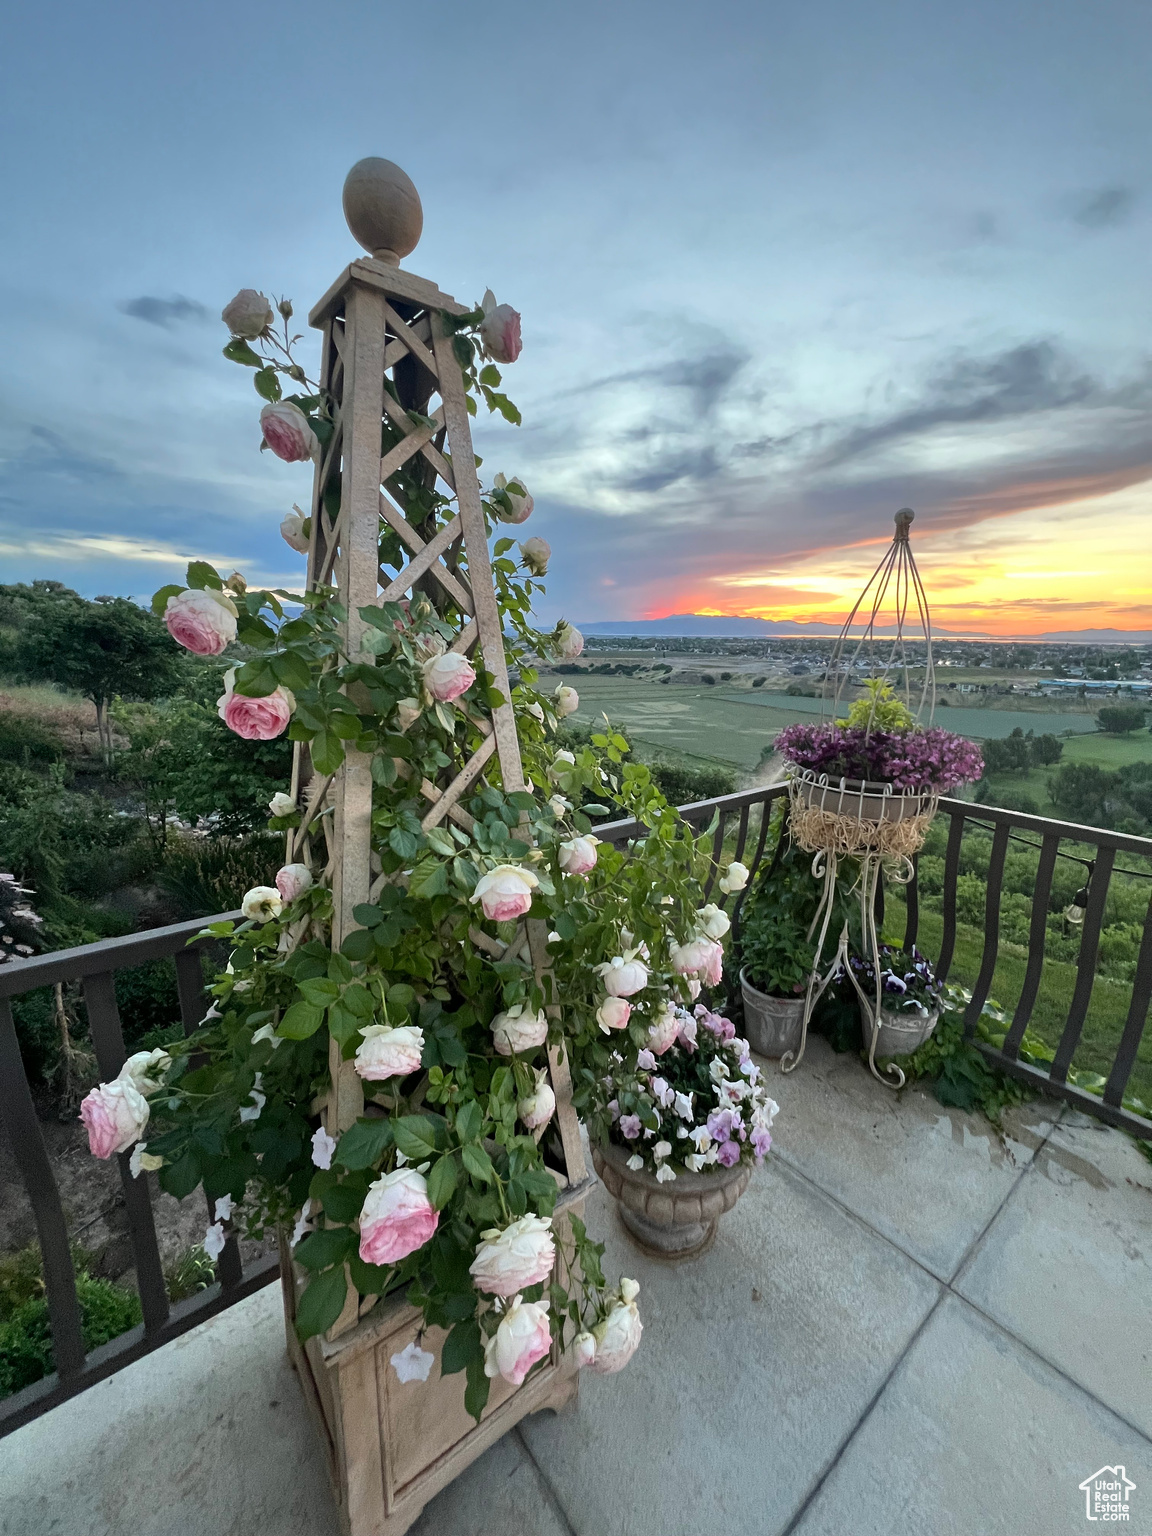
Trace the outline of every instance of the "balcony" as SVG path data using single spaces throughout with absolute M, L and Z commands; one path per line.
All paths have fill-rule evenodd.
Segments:
M 1102 1466 L 1123 1466 L 1134 1487 L 1130 1529 L 1152 1524 L 1152 1166 L 1133 1137 L 1148 1137 L 1145 1025 L 1152 982 L 1152 918 L 1146 917 L 1130 977 L 1111 982 L 1097 970 L 1110 884 L 1152 856 L 1148 841 L 949 800 L 942 807 L 946 843 L 939 895 L 912 887 L 889 916 L 971 989 L 965 1024 L 986 1058 L 1044 1093 L 1005 1112 L 1001 1135 L 980 1115 L 944 1105 L 918 1084 L 897 1095 L 870 1078 L 853 1051 L 838 1055 L 817 1037 L 794 1075 L 763 1063 L 780 1110 L 775 1150 L 702 1258 L 676 1266 L 641 1257 L 626 1239 L 603 1189 L 592 1195 L 587 1223 L 609 1243 L 608 1263 L 639 1279 L 646 1332 L 640 1353 L 620 1377 L 584 1379 L 576 1406 L 526 1420 L 428 1506 L 414 1530 L 424 1536 L 578 1532 L 596 1536 L 698 1536 L 699 1532 L 1053 1536 L 1085 1529 L 1084 1480 Z M 0 1527 L 5 1536 L 179 1531 L 185 1536 L 338 1531 L 318 1440 L 285 1354 L 275 1270 L 223 1254 L 218 1285 L 174 1309 L 149 1286 L 150 1207 L 138 1200 L 129 1210 L 145 1324 L 86 1361 L 66 1352 L 61 1373 L 8 1400 Z M 148 953 L 182 951 L 188 934 L 171 930 L 11 965 L 0 971 L 0 1001 L 57 975 L 83 976 L 97 1050 L 115 1055 L 114 972 Z M 67 1327 L 67 1232 L 31 1105 L 3 1015 L 2 1102 L 40 1228 L 56 1317 Z M 701 828 L 713 822 L 711 858 L 761 858 L 770 788 L 685 808 Z M 1092 863 L 1073 962 L 1046 956 L 1052 872 L 1061 856 Z M 999 929 L 1005 862 L 1021 838 L 1039 847 L 1028 945 L 1017 955 Z M 984 839 L 984 925 L 964 924 L 962 877 L 970 838 Z M 198 1019 L 199 966 L 180 966 L 185 1019 Z M 1051 1035 L 1048 1061 L 1021 1044 L 1038 1024 Z M 989 1031 L 981 1008 L 991 996 L 1006 1007 L 1002 1028 Z M 625 843 L 633 828 L 620 823 L 602 834 Z M 1054 993 L 1064 1021 L 1051 1028 Z

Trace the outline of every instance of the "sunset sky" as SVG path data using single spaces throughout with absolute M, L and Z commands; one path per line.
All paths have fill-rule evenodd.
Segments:
M 0 302 L 6 346 L 0 386 L 0 581 L 57 577 L 85 592 L 145 596 L 200 556 L 262 583 L 298 585 L 303 566 L 277 535 L 281 515 L 309 495 L 307 470 L 262 456 L 251 377 L 221 359 L 220 307 L 243 285 L 291 295 L 301 315 L 357 253 L 339 212 L 342 176 L 361 155 L 386 154 L 413 175 L 425 204 L 425 238 L 405 264 L 471 303 L 489 286 L 523 312 L 524 354 L 506 378 L 526 425 L 479 427 L 485 473 L 520 474 L 537 499 L 531 527 L 555 549 L 545 619 L 593 620 L 693 612 L 839 620 L 880 555 L 898 506 L 915 507 L 914 544 L 938 623 L 946 629 L 1019 634 L 1099 628 L 1152 631 L 1152 199 L 1147 150 L 1152 138 L 1152 10 L 1134 0 L 975 0 L 970 3 L 733 0 L 705 9 L 675 0 L 402 8 L 378 3 L 209 3 L 188 7 L 50 5 L 9 15 L 0 78 L 4 138 Z

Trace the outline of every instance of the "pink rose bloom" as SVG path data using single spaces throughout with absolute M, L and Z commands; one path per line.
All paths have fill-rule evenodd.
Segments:
M 673 967 L 678 974 L 699 977 L 707 986 L 716 986 L 722 977 L 723 948 L 718 942 L 702 937 L 697 937 L 683 945 L 672 945 L 671 956 Z
M 514 1386 L 521 1385 L 532 1366 L 551 1352 L 551 1336 L 547 1301 L 525 1304 L 517 1294 L 502 1318 L 496 1333 L 485 1344 L 485 1374 L 491 1378 L 499 1376 Z
M 521 315 L 507 304 L 497 304 L 492 290 L 487 290 L 482 301 L 484 317 L 480 327 L 480 338 L 487 356 L 498 363 L 509 364 L 516 361 L 521 351 Z
M 440 1216 L 428 1200 L 426 1180 L 412 1167 L 403 1167 L 381 1177 L 370 1186 L 361 1212 L 359 1256 L 366 1263 L 383 1265 L 396 1263 L 424 1245 L 436 1230 Z
M 661 1015 L 650 1027 L 647 1048 L 656 1056 L 662 1056 L 676 1041 L 680 1028 L 680 1021 L 674 1006 L 666 1005 Z
M 513 920 L 530 911 L 533 891 L 540 882 L 532 872 L 517 865 L 506 865 L 497 867 L 480 878 L 470 899 L 473 903 L 479 901 L 486 919 L 499 922 Z
M 277 457 L 287 462 L 300 462 L 317 458 L 319 454 L 319 442 L 305 414 L 295 405 L 287 401 L 266 404 L 261 412 L 260 420 L 265 442 Z
M 237 611 L 231 598 L 225 592 L 206 589 L 189 589 L 169 597 L 164 610 L 164 621 L 172 638 L 192 653 L 203 656 L 213 656 L 221 653 L 237 635 Z
M 610 996 L 598 1007 L 596 1019 L 602 1031 L 607 1034 L 610 1030 L 621 1030 L 627 1025 L 631 1010 L 631 1005 L 624 997 Z
M 419 1026 L 407 1026 L 368 1025 L 360 1031 L 362 1037 L 355 1054 L 354 1071 L 364 1080 L 382 1081 L 395 1076 L 406 1076 L 420 1069 L 425 1042 L 422 1030 Z
M 431 656 L 422 666 L 424 684 L 432 698 L 444 702 L 451 702 L 460 696 L 474 683 L 476 674 L 468 659 L 460 653 L 449 651 L 442 654 Z
M 104 1160 L 126 1150 L 139 1139 L 147 1125 L 150 1114 L 149 1106 L 131 1078 L 119 1078 L 111 1082 L 101 1084 L 90 1091 L 81 1104 L 80 1117 L 87 1131 L 91 1154 Z
M 469 1269 L 476 1288 L 486 1293 L 507 1297 L 547 1279 L 555 1264 L 555 1249 L 550 1219 L 529 1213 L 502 1229 L 488 1229 L 481 1233 L 481 1242 Z
M 226 673 L 224 680 L 225 692 L 218 701 L 218 715 L 233 732 L 247 740 L 273 740 L 286 730 L 295 706 L 294 696 L 285 688 L 278 686 L 272 694 L 260 698 L 243 696 L 234 692 L 235 668 Z
M 311 872 L 305 864 L 295 863 L 281 867 L 275 878 L 275 885 L 284 902 L 289 903 L 308 890 L 314 884 Z
M 558 859 L 561 870 L 570 875 L 577 876 L 587 875 L 595 866 L 597 861 L 596 847 L 599 840 L 590 834 L 569 840 L 559 844 Z

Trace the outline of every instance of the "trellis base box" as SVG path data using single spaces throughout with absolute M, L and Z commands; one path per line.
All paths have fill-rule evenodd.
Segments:
M 436 1356 L 426 1382 L 400 1383 L 390 1359 L 416 1339 L 423 1321 L 421 1312 L 401 1298 L 377 1304 L 356 1327 L 334 1339 L 317 1335 L 301 1345 L 294 1326 L 297 1298 L 308 1276 L 292 1261 L 285 1238 L 281 1236 L 281 1273 L 289 1354 L 320 1435 L 344 1536 L 403 1536 L 431 1499 L 528 1414 L 546 1409 L 558 1411 L 578 1396 L 578 1373 L 569 1353 L 561 1358 L 555 1350 L 549 1362 L 517 1389 L 497 1377 L 479 1424 L 464 1409 L 464 1373 L 441 1377 L 440 1359 L 446 1331 L 426 1328 L 419 1344 Z M 590 1180 L 560 1196 L 553 1221 L 559 1236 L 564 1230 L 563 1215 L 582 1217 Z

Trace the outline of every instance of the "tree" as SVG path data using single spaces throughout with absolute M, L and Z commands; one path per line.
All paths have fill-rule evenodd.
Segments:
M 106 760 L 111 760 L 111 735 L 106 704 L 116 696 L 140 700 L 161 697 L 179 685 L 184 669 L 183 659 L 160 618 L 123 597 L 93 603 L 69 594 L 61 594 L 29 606 L 27 619 L 21 624 L 14 651 L 14 662 L 23 676 L 42 678 L 89 698 L 96 707 L 98 733 Z
M 1147 712 L 1144 707 L 1135 705 L 1102 706 L 1097 717 L 1099 726 L 1102 731 L 1114 734 L 1126 734 L 1141 729 L 1144 724 Z

